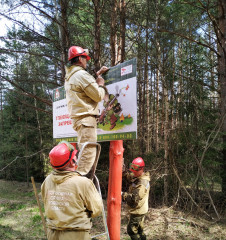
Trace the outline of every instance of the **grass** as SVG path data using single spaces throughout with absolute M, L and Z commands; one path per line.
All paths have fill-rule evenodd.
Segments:
M 17 239 L 30 240 L 42 240 L 46 239 L 39 211 L 33 191 L 32 184 L 28 187 L 26 183 L 13 182 L 0 180 L 0 240 L 7 240 Z M 147 240 L 226 240 L 226 220 L 225 218 L 220 222 L 209 221 L 201 216 L 188 213 L 170 208 L 163 207 L 161 208 L 149 209 L 145 222 L 145 232 L 147 236 Z M 126 232 L 127 223 L 129 219 L 125 204 L 122 202 L 121 221 L 121 240 L 128 240 L 130 239 Z M 105 232 L 104 228 L 102 216 L 93 219 L 93 227 L 91 231 L 92 236 Z M 103 240 L 106 239 L 105 235 L 95 239 Z M 40 184 L 36 184 L 37 189 L 40 193 Z M 106 211 L 106 201 L 104 201 L 104 202 Z
M 0 193 L 1 191 L 0 200 L 0 240 L 22 239 L 27 240 L 38 239 L 36 240 L 46 239 L 43 229 L 41 219 L 37 205 L 34 193 L 31 185 L 28 187 L 26 183 L 13 182 L 0 180 Z M 40 189 L 40 183 L 39 186 Z

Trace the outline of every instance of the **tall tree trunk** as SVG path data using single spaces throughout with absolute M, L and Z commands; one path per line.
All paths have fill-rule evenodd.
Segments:
M 156 51 L 157 64 L 156 81 L 156 115 L 155 132 L 156 135 L 155 140 L 155 145 L 156 151 L 158 154 L 159 148 L 159 88 L 160 76 L 161 58 L 160 54 L 161 54 L 160 44 L 159 41 L 158 36 L 159 18 L 159 0 L 156 0 L 155 3 L 156 10 L 155 23 L 155 27 L 156 31 L 155 35 Z
M 118 49 L 118 62 L 123 63 L 125 59 L 125 40 L 126 24 L 126 7 L 125 0 L 120 0 L 120 41 Z
M 167 90 L 166 85 L 163 80 L 163 84 L 162 86 L 163 90 L 164 112 L 164 167 L 165 171 L 164 184 L 164 204 L 167 205 L 168 205 L 168 190 L 169 186 L 168 182 L 169 176 L 169 166 L 168 162 L 169 150 L 168 141 L 169 141 L 168 137 L 169 127 L 169 121 L 168 117 L 169 113 L 169 109 L 168 92 L 168 88 Z
M 145 142 L 147 128 L 146 121 L 146 100 L 145 102 L 146 94 L 146 90 L 147 88 L 146 83 L 146 79 L 144 73 L 145 75 L 144 70 L 142 66 L 142 76 L 141 80 L 142 84 L 142 95 L 141 93 L 142 98 L 141 102 L 142 106 L 142 132 L 141 130 L 142 136 L 142 149 L 141 147 L 142 151 L 142 156 L 145 152 L 146 140 Z M 145 65 L 145 63 L 143 63 L 143 54 L 142 57 L 142 62 L 141 66 Z
M 42 133 L 41 129 L 41 125 L 40 120 L 39 113 L 37 109 L 38 109 L 37 103 L 37 99 L 34 99 L 34 104 L 36 115 L 37 126 L 39 137 L 39 148 L 42 149 L 43 143 Z M 40 158 L 40 162 L 42 165 L 42 166 L 45 166 L 44 165 L 45 157 L 43 152 L 42 152 L 39 157 Z M 35 96 L 36 94 L 36 88 L 34 84 L 33 86 L 33 92 Z M 41 170 L 44 170 L 44 167 L 41 168 L 43 169 Z M 44 174 L 43 175 L 44 177 Z
M 165 175 L 163 181 L 164 179 L 164 194 L 163 203 L 167 205 L 168 203 L 168 189 L 169 185 L 168 180 L 169 178 L 168 173 L 169 171 L 168 166 L 169 168 L 168 159 L 168 128 L 168 97 L 168 91 L 165 78 L 164 67 L 164 61 L 163 63 L 164 57 L 164 49 L 161 48 L 160 39 L 158 35 L 158 30 L 160 22 L 159 23 L 160 15 L 160 1 L 156 0 L 156 17 L 155 21 L 156 27 L 156 34 L 155 36 L 157 60 L 157 78 L 159 82 L 161 80 L 162 86 L 163 95 L 162 108 L 162 112 L 161 133 L 162 137 L 163 135 L 164 141 L 164 171 Z M 159 130 L 158 121 L 159 121 L 158 117 L 158 113 L 157 111 L 156 120 L 156 128 L 157 132 Z M 157 139 L 156 140 L 156 150 L 158 150 L 158 134 L 156 134 Z M 159 107 L 159 101 L 157 98 L 157 110 Z M 157 85 L 157 92 L 159 92 L 159 83 Z
M 111 34 L 110 38 L 111 54 L 111 66 L 115 66 L 117 62 L 117 0 L 113 0 L 112 3 L 111 10 L 112 8 L 111 17 Z
M 177 109 L 177 117 L 179 128 L 182 128 L 183 126 L 183 112 L 181 106 L 184 99 L 183 81 L 183 63 L 182 65 L 183 57 L 182 49 L 183 47 L 183 41 L 182 39 L 179 43 L 178 52 L 180 65 L 179 68 L 179 82 L 178 86 Z
M 3 86 L 0 85 L 1 89 L 0 88 L 1 102 L 1 130 L 2 136 L 1 137 L 3 138 L 4 129 L 4 125 L 3 110 Z M 2 79 L 1 78 L 1 74 L 0 77 L 0 82 Z M 3 142 L 3 139 L 2 140 Z
M 27 110 L 25 107 L 25 129 L 24 127 L 25 135 L 25 156 L 29 155 L 28 154 L 28 144 L 27 129 L 28 129 L 27 126 Z M 26 156 L 26 175 L 27 183 L 27 187 L 29 187 L 29 160 Z
M 145 112 L 146 118 L 146 152 L 147 154 L 150 150 L 150 101 L 149 89 L 150 89 L 149 83 L 148 70 L 148 56 L 149 50 L 148 52 L 149 33 L 148 28 L 149 30 L 149 18 L 150 14 L 149 7 L 149 0 L 147 0 L 147 10 L 146 23 L 146 27 L 145 52 L 145 63 L 144 76 L 144 80 L 146 83 L 146 90 L 145 94 L 146 100 L 146 114 Z
M 137 60 L 138 70 L 137 68 L 138 76 L 137 84 L 138 86 L 138 118 L 138 139 L 140 140 L 139 143 L 139 148 L 141 152 L 143 148 L 143 131 L 144 127 L 143 122 L 143 112 L 144 108 L 143 103 L 143 90 L 142 65 L 141 49 L 138 46 L 138 62 Z
M 173 78 L 171 84 L 171 90 L 170 88 L 171 93 L 170 102 L 172 107 L 170 109 L 170 113 L 171 117 L 170 122 L 170 127 L 173 131 L 175 128 L 175 113 L 174 115 L 175 109 L 174 110 L 175 105 L 174 107 L 175 97 L 175 93 L 174 89 L 175 75 L 176 70 L 175 68 L 176 64 L 174 60 L 172 66 L 173 64 L 172 72 L 174 73 L 172 74 Z M 173 51 L 173 59 L 175 59 L 175 56 Z
M 154 80 L 153 80 L 155 75 L 153 70 L 151 68 L 150 70 L 150 83 L 149 100 L 149 106 L 150 110 L 149 114 L 150 116 L 148 117 L 149 131 L 150 140 L 149 141 L 149 151 L 152 151 L 153 147 L 153 143 L 154 131 L 153 132 L 154 126 L 154 108 L 155 101 L 154 96 Z
M 4 123 L 3 108 L 3 86 L 1 80 L 2 80 L 1 77 L 1 72 L 0 74 L 0 85 L 1 89 L 0 90 L 1 98 L 0 102 L 1 100 L 1 117 L 0 115 L 1 121 L 1 135 L 0 133 L 1 142 L 4 142 L 4 134 L 5 136 L 4 129 Z M 5 154 L 3 150 L 2 155 L 2 161 L 1 161 L 4 165 L 5 161 Z
M 214 63 L 215 61 L 214 56 L 214 52 L 210 51 L 209 51 L 210 67 L 211 65 L 210 74 L 211 86 L 214 90 L 215 86 L 215 80 L 214 75 L 215 77 L 214 70 L 214 66 L 215 68 Z M 209 38 L 208 40 L 209 44 L 209 45 L 213 45 L 214 43 L 213 39 L 214 39 L 213 33 L 211 25 L 211 24 L 210 22 L 208 26 L 209 34 L 208 32 Z M 215 101 L 213 98 L 213 102 Z
M 160 76 L 160 72 L 157 68 L 156 79 L 156 112 L 155 119 L 156 117 L 155 122 L 155 147 L 157 154 L 159 150 L 159 82 Z
M 120 216 L 121 212 L 121 195 L 122 179 L 122 175 L 117 173 L 122 172 L 123 158 L 123 140 L 117 141 L 111 141 L 110 145 L 110 153 L 109 157 L 110 163 L 109 171 L 110 173 L 108 187 L 109 185 L 109 192 L 107 204 L 108 210 L 108 215 L 107 220 L 109 232 L 110 239 L 114 240 L 120 238 L 120 229 L 121 219 L 116 215 Z M 125 47 L 124 43 L 125 39 L 124 32 L 122 35 L 120 32 L 120 44 L 119 48 L 121 49 L 121 53 L 122 54 L 118 54 L 117 47 L 117 23 L 116 25 L 117 17 L 117 0 L 113 0 L 112 3 L 111 27 L 110 45 L 111 49 L 111 65 L 114 66 L 118 63 L 119 55 L 120 55 L 120 63 L 125 58 L 121 55 L 125 52 Z M 125 30 L 125 26 L 120 26 L 120 30 Z M 123 8 L 124 12 L 124 0 L 122 0 Z M 118 166 L 116 170 L 113 165 Z M 116 174 L 119 178 L 117 181 Z M 114 212 L 112 207 L 117 211 Z M 115 151 L 111 151 L 112 149 Z M 118 208 L 113 207 L 115 206 Z
M 100 45 L 101 39 L 100 31 L 101 25 L 100 19 L 101 17 L 101 7 L 100 0 L 93 0 L 94 8 L 94 61 L 95 71 L 98 71 L 100 68 L 100 61 L 101 43 Z
M 65 69 L 65 64 L 67 61 L 67 52 L 69 45 L 69 41 L 68 22 L 67 14 L 68 4 L 69 0 L 59 0 L 60 10 L 60 12 L 58 12 L 58 5 L 57 0 L 55 0 L 56 12 L 56 17 L 59 23 L 58 25 L 59 37 L 59 41 L 61 49 L 61 59 L 60 66 L 62 75 L 61 76 L 61 82 L 64 83 Z
M 223 152 L 222 173 L 222 191 L 226 196 L 226 1 L 224 0 L 218 0 L 219 12 L 219 29 L 218 33 L 219 41 L 219 51 L 220 55 L 218 58 L 218 69 L 220 86 L 221 108 L 221 115 L 223 122 L 222 126 L 223 140 Z

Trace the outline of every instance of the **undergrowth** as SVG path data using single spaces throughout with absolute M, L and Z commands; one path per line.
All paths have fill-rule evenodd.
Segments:
M 0 240 L 7 240 L 17 239 L 30 240 L 46 240 L 39 210 L 31 184 L 16 182 L 6 181 L 0 180 Z M 208 220 L 199 214 L 186 211 L 170 207 L 159 207 L 157 208 L 150 208 L 145 221 L 145 232 L 147 236 L 147 240 L 226 240 L 226 219 L 223 218 L 219 221 Z M 125 203 L 122 203 L 121 218 L 121 240 L 129 240 L 126 229 L 129 218 Z M 93 220 L 93 227 L 91 231 L 91 235 L 94 236 L 105 232 L 102 215 Z M 105 235 L 94 238 L 97 239 L 102 240 L 106 239 Z M 40 196 L 40 184 L 35 183 L 37 188 Z M 104 200 L 105 210 L 106 212 L 106 200 Z M 42 205 L 42 211 L 44 214 L 44 209 Z

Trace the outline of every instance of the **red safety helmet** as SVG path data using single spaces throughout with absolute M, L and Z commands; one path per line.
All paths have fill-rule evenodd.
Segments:
M 51 166 L 56 169 L 60 169 L 63 168 L 69 164 L 73 159 L 77 152 L 77 150 L 69 143 L 65 141 L 62 141 L 50 151 L 49 155 L 50 161 Z
M 78 46 L 73 46 L 69 48 L 68 55 L 68 60 L 70 61 L 72 58 L 80 56 L 85 56 L 88 62 L 91 59 L 89 55 L 88 57 L 88 49 L 84 49 Z
M 138 171 L 143 170 L 143 169 L 145 166 L 144 160 L 140 157 L 136 158 L 135 158 L 130 165 L 130 169 L 129 170 L 134 173 L 136 174 Z

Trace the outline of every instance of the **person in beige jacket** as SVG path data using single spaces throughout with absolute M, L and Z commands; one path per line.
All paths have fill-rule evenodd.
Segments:
M 143 230 L 144 226 L 144 220 L 145 216 L 148 211 L 148 205 L 150 186 L 150 176 L 149 172 L 144 172 L 145 163 L 141 157 L 139 157 L 134 159 L 130 165 L 130 169 L 131 173 L 125 172 L 124 171 L 123 175 L 130 183 L 128 191 L 122 193 L 122 200 L 126 202 L 128 207 L 128 210 L 130 214 L 130 218 L 129 222 L 127 226 L 127 232 L 132 240 L 146 240 L 146 236 Z
M 107 89 L 104 85 L 104 80 L 101 76 L 101 74 L 109 70 L 104 65 L 96 74 L 98 79 L 96 79 L 86 71 L 87 62 L 90 58 L 87 53 L 86 50 L 78 46 L 72 46 L 69 50 L 68 55 L 68 59 L 71 65 L 70 67 L 66 67 L 65 86 L 67 105 L 70 117 L 72 119 L 73 129 L 77 132 L 78 136 L 77 140 L 80 151 L 82 146 L 86 142 L 97 142 L 97 134 L 96 130 L 97 126 L 97 118 L 100 114 L 98 104 L 104 97 L 107 93 Z M 96 146 L 87 146 L 84 150 L 82 155 L 80 159 L 77 171 L 81 174 L 84 175 L 88 174 L 92 167 L 95 159 L 96 153 Z
M 77 166 L 76 159 L 76 151 L 72 145 L 66 142 L 61 142 L 50 151 L 49 156 L 51 165 L 53 169 L 52 173 L 46 177 L 41 187 L 41 193 L 44 204 L 47 227 L 47 236 L 48 240 L 69 240 L 73 239 L 84 240 L 90 240 L 91 218 L 100 215 L 102 210 L 102 200 L 92 181 L 86 177 L 81 175 L 77 172 L 75 170 Z

